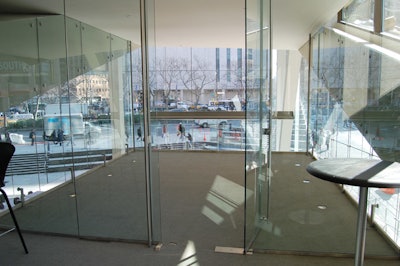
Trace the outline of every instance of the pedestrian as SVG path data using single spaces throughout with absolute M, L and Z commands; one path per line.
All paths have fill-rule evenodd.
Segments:
M 13 143 L 12 142 L 10 135 L 8 131 L 6 131 L 5 134 L 5 141 L 9 143 Z
M 33 146 L 35 142 L 36 136 L 35 129 L 32 129 L 29 135 L 29 137 L 31 140 L 31 145 Z
M 183 140 L 184 140 L 185 136 L 185 127 L 181 124 L 183 123 L 179 123 L 178 128 L 178 136 L 180 136 L 180 139 Z
M 325 135 L 326 139 L 325 141 L 326 147 L 327 152 L 329 150 L 329 146 L 331 137 L 331 133 L 328 129 L 328 131 L 326 131 L 326 137 Z
M 167 126 L 168 125 L 164 124 L 162 130 L 162 137 L 164 140 L 164 144 L 168 144 L 169 142 L 169 136 Z
M 165 123 L 162 128 L 162 138 L 165 138 L 167 134 L 167 126 Z
M 57 140 L 60 146 L 62 145 L 64 137 L 64 133 L 62 129 L 60 127 L 57 132 Z
M 185 128 L 182 124 L 181 131 L 181 135 L 183 140 L 184 139 L 186 135 L 185 134 Z
M 178 138 L 180 138 L 182 126 L 181 122 L 180 124 L 179 122 L 177 130 L 177 134 Z
M 142 140 L 142 131 L 140 125 L 137 130 L 137 140 Z
M 187 137 L 188 143 L 190 148 L 192 148 L 192 144 L 193 140 L 192 136 L 189 132 L 187 135 Z
M 74 146 L 75 145 L 74 141 L 74 137 L 73 134 L 71 134 L 70 139 L 71 146 Z M 69 142 L 67 142 L 67 147 L 69 144 Z
M 54 142 L 54 144 L 57 144 L 57 135 L 56 130 L 53 130 L 49 139 L 50 140 Z
M 313 148 L 315 148 L 316 150 L 318 143 L 318 134 L 316 130 L 313 130 L 312 133 Z

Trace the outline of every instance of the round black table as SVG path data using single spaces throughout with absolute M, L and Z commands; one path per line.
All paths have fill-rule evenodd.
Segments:
M 356 241 L 355 264 L 357 266 L 363 265 L 364 260 L 366 227 L 367 217 L 367 207 L 368 187 L 387 188 L 395 188 L 400 187 L 400 163 L 379 160 L 350 158 L 336 158 L 332 159 L 326 159 L 314 161 L 308 165 L 307 170 L 310 174 L 318 178 L 335 183 L 351 185 L 360 187 L 358 213 Z

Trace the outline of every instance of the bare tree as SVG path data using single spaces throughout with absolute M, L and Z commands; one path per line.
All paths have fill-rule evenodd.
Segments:
M 179 76 L 185 88 L 194 96 L 195 100 L 194 105 L 197 106 L 199 102 L 200 98 L 203 93 L 204 88 L 209 84 L 215 83 L 216 79 L 215 70 L 207 69 L 207 65 L 206 62 L 202 61 L 195 57 L 192 62 L 186 59 L 181 60 L 182 71 L 179 72 Z
M 143 100 L 141 97 L 143 88 L 142 87 L 142 67 L 141 62 L 137 61 L 139 62 L 134 63 L 132 72 L 133 74 L 133 81 L 135 88 L 133 88 L 133 92 L 135 93 L 137 98 L 140 102 L 140 105 L 143 106 Z M 155 96 L 156 92 L 156 70 L 149 70 L 148 76 L 148 80 L 149 92 L 153 101 L 153 106 L 154 106 L 156 98 Z
M 229 71 L 229 74 L 231 78 L 233 87 L 238 90 L 237 91 L 238 96 L 242 101 L 245 97 L 245 93 L 246 83 L 245 77 L 244 66 L 240 66 L 237 61 L 231 61 L 231 69 L 233 69 Z
M 158 73 L 157 73 L 159 77 L 160 77 L 162 82 L 160 87 L 162 87 L 163 93 L 163 101 L 168 107 L 171 92 L 174 88 L 174 84 L 176 89 L 177 85 L 179 74 L 181 71 L 181 65 L 178 59 L 174 58 L 167 58 L 164 60 L 159 60 L 158 67 L 159 65 Z

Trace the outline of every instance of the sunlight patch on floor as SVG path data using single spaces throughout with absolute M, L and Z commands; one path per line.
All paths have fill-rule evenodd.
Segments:
M 191 265 L 195 266 L 200 265 L 196 256 L 196 250 L 194 242 L 189 240 L 182 255 L 179 263 L 178 266 L 184 266 Z
M 217 175 L 206 197 L 206 201 L 211 205 L 207 206 L 204 206 L 202 210 L 202 214 L 218 225 L 222 224 L 228 217 L 231 222 L 233 227 L 236 228 L 236 224 L 234 220 L 232 215 L 237 208 L 244 204 L 244 187 L 233 182 L 219 175 Z M 252 196 L 253 192 L 248 190 L 246 194 L 248 198 Z

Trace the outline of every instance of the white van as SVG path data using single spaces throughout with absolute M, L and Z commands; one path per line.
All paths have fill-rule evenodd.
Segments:
M 176 102 L 176 108 L 179 109 L 183 109 L 188 110 L 188 105 L 185 103 L 181 101 L 180 102 Z
M 44 115 L 44 136 L 45 140 L 56 140 L 57 136 L 57 131 L 61 128 L 63 132 L 64 138 L 68 138 L 72 135 L 85 135 L 85 128 L 83 120 L 83 116 L 80 112 L 76 114 L 70 114 L 72 115 L 65 114 L 59 115 L 61 114 Z
M 34 119 L 34 118 L 33 114 L 29 113 L 25 114 L 14 114 L 9 118 L 16 120 L 23 120 Z

